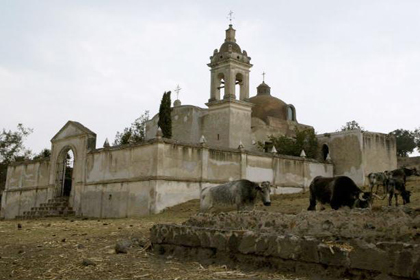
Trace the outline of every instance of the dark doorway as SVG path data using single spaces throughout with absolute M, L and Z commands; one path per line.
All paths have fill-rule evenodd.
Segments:
M 69 149 L 63 151 L 58 161 L 57 180 L 58 178 L 59 191 L 58 196 L 69 197 L 71 193 L 72 186 L 73 180 L 74 158 L 74 154 L 72 150 L 70 149 Z
M 324 144 L 323 143 L 322 150 L 323 160 L 326 160 L 328 156 L 329 152 L 329 148 L 328 145 Z

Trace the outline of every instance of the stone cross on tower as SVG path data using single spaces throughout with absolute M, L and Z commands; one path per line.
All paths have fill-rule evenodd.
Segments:
M 262 74 L 263 78 L 263 82 L 265 82 L 265 77 L 266 73 L 264 71 Z
M 178 84 L 175 90 L 173 91 L 175 91 L 177 95 L 177 99 L 179 99 L 179 93 L 182 88 L 180 88 L 179 84 Z
M 228 12 L 228 17 L 226 18 L 228 18 L 230 22 L 230 26 L 232 24 L 232 20 L 234 19 L 233 15 L 233 11 L 231 9 L 229 13 Z

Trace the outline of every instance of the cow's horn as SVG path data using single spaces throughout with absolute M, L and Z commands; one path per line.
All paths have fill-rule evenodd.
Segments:
M 367 200 L 363 197 L 364 193 L 362 192 L 360 193 L 359 194 L 359 200 L 364 201 L 365 201 Z

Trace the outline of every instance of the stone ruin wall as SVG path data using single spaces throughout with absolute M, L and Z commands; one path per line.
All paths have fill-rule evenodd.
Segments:
M 185 145 L 168 140 L 154 140 L 145 144 L 94 150 L 82 156 L 85 160 L 77 160 L 81 153 L 76 150 L 75 170 L 83 170 L 84 175 L 74 174 L 80 181 L 73 185 L 69 201 L 78 216 L 112 218 L 142 216 L 160 212 L 164 209 L 199 197 L 200 190 L 204 187 L 217 185 L 229 181 L 244 178 L 259 182 L 268 180 L 275 185 L 274 193 L 299 192 L 308 187 L 312 179 L 319 175 L 332 177 L 333 165 L 296 157 L 279 156 L 263 153 L 251 153 L 234 149 L 214 149 L 197 145 Z M 20 164 L 9 167 L 7 183 L 2 205 L 2 215 L 9 219 L 44 203 L 55 195 L 57 189 L 51 175 L 54 170 L 48 160 L 44 161 Z
M 303 212 L 297 215 L 286 215 L 279 213 L 255 212 L 223 213 L 216 215 L 202 214 L 191 217 L 184 225 L 166 224 L 155 225 L 151 230 L 151 239 L 154 251 L 161 255 L 172 255 L 179 258 L 196 260 L 206 265 L 214 263 L 226 264 L 233 267 L 242 266 L 246 268 L 271 268 L 276 270 L 312 276 L 316 275 L 322 279 L 327 276 L 333 279 L 372 279 L 379 275 L 387 275 L 393 277 L 379 279 L 420 279 L 420 241 L 416 230 L 420 225 L 420 216 L 407 210 L 409 214 L 400 209 L 385 209 L 385 213 L 374 213 L 367 210 L 347 210 L 333 212 L 325 211 L 320 213 L 310 212 Z

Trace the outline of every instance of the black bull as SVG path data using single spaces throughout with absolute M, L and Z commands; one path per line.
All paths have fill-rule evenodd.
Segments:
M 336 210 L 342 207 L 347 206 L 351 208 L 355 207 L 362 208 L 370 207 L 370 202 L 372 198 L 372 192 L 364 192 L 356 186 L 353 180 L 346 176 L 328 177 L 323 177 L 319 176 L 314 178 L 310 185 L 310 204 L 307 210 L 315 210 L 317 200 L 322 204 L 330 204 L 331 208 Z

